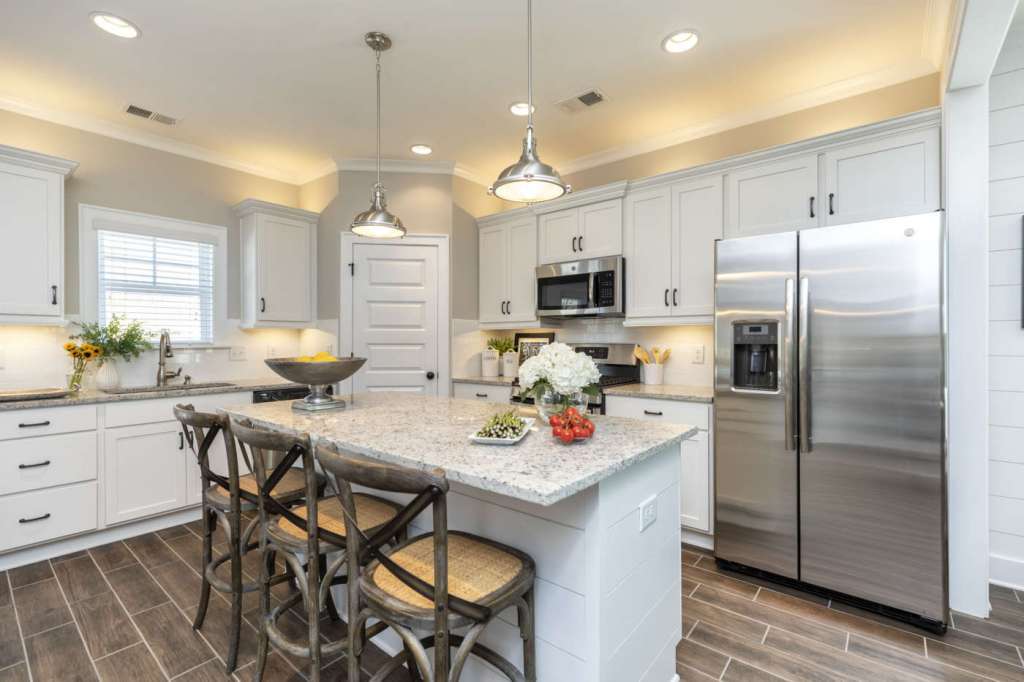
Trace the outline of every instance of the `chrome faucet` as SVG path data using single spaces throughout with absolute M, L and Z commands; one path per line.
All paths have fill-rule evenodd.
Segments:
M 166 358 L 174 357 L 168 330 L 163 330 L 160 335 L 158 357 L 158 365 L 156 381 L 156 386 L 166 386 L 169 379 L 174 379 L 181 375 L 182 369 L 180 366 L 176 372 L 166 370 Z

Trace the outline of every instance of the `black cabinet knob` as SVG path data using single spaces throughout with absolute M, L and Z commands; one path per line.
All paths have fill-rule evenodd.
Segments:
M 427 371 L 426 374 L 426 378 L 429 380 L 433 380 L 436 376 L 434 372 L 432 371 Z

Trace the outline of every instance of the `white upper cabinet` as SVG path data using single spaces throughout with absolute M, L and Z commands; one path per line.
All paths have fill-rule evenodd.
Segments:
M 540 215 L 539 222 L 540 247 L 539 262 L 543 264 L 622 255 L 623 205 L 621 197 L 591 204 Z
M 822 207 L 817 199 L 818 189 L 818 153 L 795 156 L 732 171 L 726 177 L 726 214 L 725 237 L 732 238 L 802 229 L 818 226 Z
M 64 179 L 77 167 L 77 163 L 0 145 L 0 239 L 5 244 L 0 253 L 0 323 L 41 324 L 63 323 L 64 314 L 63 252 L 64 248 Z
M 537 218 L 529 212 L 519 212 L 495 221 L 482 220 L 479 232 L 479 318 L 482 325 L 492 328 L 508 328 L 537 325 L 536 308 L 536 273 L 538 242 Z
M 625 206 L 625 253 L 627 261 L 627 325 L 666 324 L 709 321 L 714 309 L 714 242 L 723 235 L 722 175 L 710 175 L 627 194 Z
M 625 200 L 624 255 L 626 262 L 626 304 L 627 318 L 658 318 L 671 316 L 671 301 L 670 297 L 673 280 L 674 251 L 672 247 L 671 188 L 667 185 L 648 190 L 628 193 Z
M 672 315 L 681 317 L 710 316 L 714 315 L 714 263 L 715 241 L 723 237 L 723 181 L 721 175 L 711 175 L 683 182 L 672 187 L 672 204 L 674 275 L 674 285 L 672 295 Z
M 929 128 L 858 143 L 827 151 L 824 155 L 824 194 L 822 208 L 827 224 L 832 225 L 928 212 L 940 209 L 940 136 L 938 128 Z
M 269 327 L 303 328 L 313 326 L 316 314 L 316 238 L 318 214 L 249 198 L 234 207 L 241 223 L 242 261 L 242 328 Z

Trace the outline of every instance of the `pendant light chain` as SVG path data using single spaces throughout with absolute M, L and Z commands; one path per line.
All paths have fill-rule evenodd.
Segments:
M 532 57 L 532 0 L 527 0 L 527 18 L 528 38 L 527 42 L 528 48 L 528 127 L 533 128 L 533 114 L 534 108 L 533 104 Z
M 381 50 L 375 49 L 376 61 L 376 114 L 377 136 L 377 158 L 376 169 L 377 175 L 376 182 L 377 186 L 381 186 Z

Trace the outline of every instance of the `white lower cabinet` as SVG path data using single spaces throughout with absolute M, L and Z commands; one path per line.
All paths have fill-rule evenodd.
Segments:
M 511 399 L 511 386 L 503 386 L 486 384 L 454 383 L 453 390 L 454 397 L 460 399 L 472 399 L 490 402 L 505 403 L 509 403 Z
M 157 423 L 108 429 L 104 435 L 104 471 L 106 524 L 111 525 L 187 506 L 187 457 L 193 457 L 184 440 L 180 426 L 176 420 Z
M 713 517 L 712 513 L 713 497 L 713 467 L 710 428 L 712 421 L 712 405 L 669 400 L 615 396 L 606 396 L 606 415 L 687 424 L 700 429 L 696 435 L 683 442 L 681 450 L 681 524 L 688 529 L 708 534 L 713 533 Z
M 94 530 L 98 527 L 97 484 L 94 480 L 72 485 L 50 488 L 0 497 L 0 552 L 53 540 L 66 536 Z

